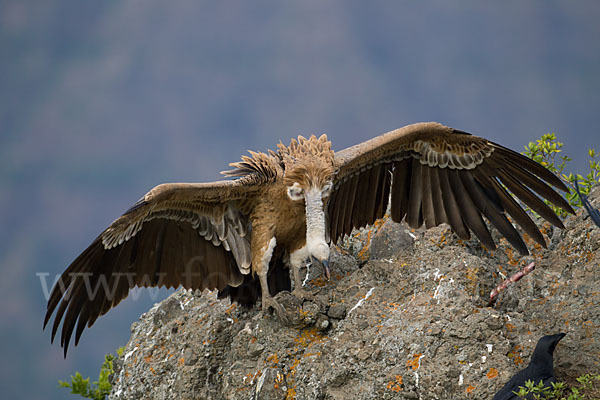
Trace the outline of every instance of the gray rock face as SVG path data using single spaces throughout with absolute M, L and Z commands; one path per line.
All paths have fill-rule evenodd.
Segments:
M 123 356 L 116 362 L 112 399 L 489 399 L 516 372 L 527 364 L 536 342 L 542 335 L 567 332 L 554 354 L 557 379 L 569 380 L 585 372 L 600 372 L 600 251 L 600 230 L 580 213 L 567 219 L 565 232 L 543 225 L 548 238 L 548 251 L 526 239 L 533 255 L 521 258 L 503 239 L 495 252 L 487 252 L 475 238 L 463 243 L 446 226 L 415 232 L 386 220 L 343 241 L 332 254 L 332 281 L 324 281 L 319 267 L 310 267 L 306 282 L 307 289 L 317 292 L 313 301 L 301 301 L 286 292 L 277 297 L 286 310 L 290 323 L 284 326 L 275 316 L 262 316 L 257 308 L 248 309 L 216 299 L 214 292 L 196 293 L 180 290 L 150 310 L 132 325 L 132 335 Z M 493 307 L 486 307 L 491 289 L 532 260 L 536 262 L 536 269 L 502 293 Z M 600 199 L 600 190 L 596 187 L 589 200 Z

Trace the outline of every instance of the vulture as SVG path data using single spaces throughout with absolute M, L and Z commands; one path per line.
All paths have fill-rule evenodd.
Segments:
M 545 238 L 520 203 L 525 205 L 555 226 L 565 228 L 557 215 L 545 204 L 544 199 L 571 213 L 573 209 L 550 185 L 563 191 L 568 190 L 562 181 L 543 166 L 516 152 L 480 137 L 436 123 L 416 123 L 384 134 L 335 153 L 326 135 L 292 139 L 289 146 L 279 143 L 276 151 L 251 152 L 222 173 L 231 179 L 207 183 L 167 183 L 154 187 L 99 235 L 68 267 L 54 285 L 48 300 L 44 329 L 55 312 L 51 337 L 53 342 L 62 320 L 61 341 L 65 357 L 73 332 L 76 346 L 83 331 L 125 298 L 133 287 L 177 287 L 218 290 L 219 295 L 245 305 L 253 305 L 260 299 L 263 312 L 271 308 L 283 319 L 282 308 L 274 298 L 276 293 L 294 288 L 292 294 L 305 299 L 311 294 L 302 289 L 300 270 L 306 260 L 315 259 L 321 262 L 328 279 L 330 245 L 354 229 L 372 224 L 389 210 L 393 221 L 406 221 L 411 228 L 433 227 L 446 222 L 460 239 L 469 239 L 472 232 L 490 251 L 496 248 L 487 223 L 495 227 L 521 254 L 528 254 L 528 249 L 515 224 L 542 246 L 546 246 Z

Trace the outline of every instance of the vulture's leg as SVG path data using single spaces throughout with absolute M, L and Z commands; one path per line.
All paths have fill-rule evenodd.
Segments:
M 282 306 L 270 295 L 268 286 L 267 277 L 266 273 L 264 274 L 259 274 L 262 292 L 262 312 L 265 313 L 267 312 L 269 308 L 274 308 L 273 309 L 281 320 L 285 323 L 287 323 L 287 318 L 284 310 Z
M 272 237 L 266 246 L 262 247 L 259 254 L 254 255 L 252 264 L 257 266 L 255 270 L 259 277 L 261 286 L 262 296 L 262 312 L 266 313 L 270 307 L 276 312 L 278 316 L 284 323 L 287 322 L 287 318 L 283 308 L 270 294 L 267 277 L 269 266 L 276 243 L 275 237 Z
M 304 300 L 314 300 L 314 295 L 310 292 L 304 289 L 300 274 L 300 268 L 308 258 L 309 254 L 306 245 L 300 249 L 295 251 L 290 254 L 290 267 L 292 271 L 294 282 L 294 289 L 292 292 L 293 295 L 298 298 Z

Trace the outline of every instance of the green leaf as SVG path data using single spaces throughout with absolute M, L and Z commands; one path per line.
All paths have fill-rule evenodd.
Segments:
M 110 392 L 112 388 L 108 378 L 114 372 L 113 363 L 115 356 L 111 354 L 107 354 L 101 368 L 99 375 L 98 380 L 90 384 L 90 377 L 84 379 L 80 373 L 76 372 L 74 376 L 71 376 L 71 383 L 59 381 L 59 386 L 62 387 L 70 388 L 72 394 L 77 394 L 85 398 L 90 398 L 96 400 L 104 400 Z M 122 347 L 117 350 L 117 354 L 122 355 L 124 348 Z

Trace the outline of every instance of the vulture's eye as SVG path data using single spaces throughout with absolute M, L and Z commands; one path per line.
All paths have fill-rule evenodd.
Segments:
M 322 189 L 322 197 L 327 197 L 331 194 L 333 187 L 332 183 L 330 182 L 329 181 Z
M 291 200 L 296 201 L 304 199 L 304 190 L 297 182 L 292 185 L 293 186 L 288 186 L 287 191 L 287 193 Z

